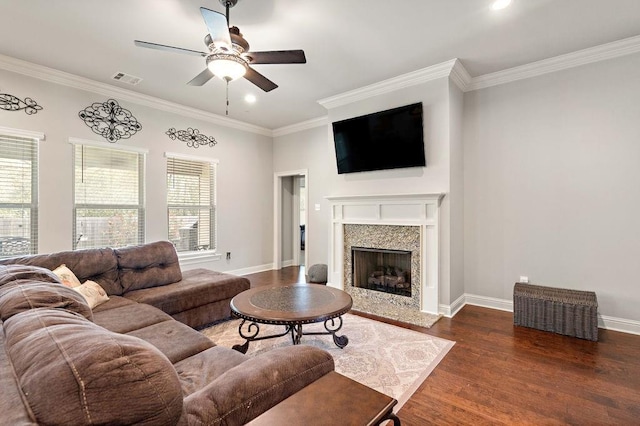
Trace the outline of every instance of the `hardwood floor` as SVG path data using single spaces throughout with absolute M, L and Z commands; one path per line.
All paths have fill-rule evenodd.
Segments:
M 404 426 L 436 424 L 440 425 L 517 424 L 569 424 L 588 425 L 595 424 L 640 425 L 640 336 L 599 329 L 599 342 L 593 342 L 520 327 L 514 327 L 512 313 L 467 305 L 453 319 L 443 318 L 429 329 L 383 320 L 390 323 L 454 341 L 455 345 L 447 355 L 398 413 Z M 253 287 L 274 284 L 284 285 L 304 281 L 304 272 L 295 266 L 280 270 L 247 275 Z

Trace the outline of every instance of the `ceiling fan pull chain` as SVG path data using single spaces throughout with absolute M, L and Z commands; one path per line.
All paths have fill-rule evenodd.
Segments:
M 229 94 L 228 96 L 229 90 L 229 83 L 230 79 L 227 78 L 225 79 L 226 83 L 226 116 L 228 116 L 229 108 Z

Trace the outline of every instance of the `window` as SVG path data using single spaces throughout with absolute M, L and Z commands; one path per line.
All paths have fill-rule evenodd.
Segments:
M 37 253 L 38 222 L 38 143 L 45 135 L 9 129 L 0 128 L 0 185 L 0 257 L 7 257 L 32 254 Z
M 207 161 L 192 159 L 176 154 L 167 154 L 167 175 L 168 239 L 175 244 L 177 252 L 185 252 L 205 250 L 216 251 L 216 197 L 215 193 L 216 179 L 216 163 Z
M 144 181 L 144 153 L 127 149 L 118 149 L 81 143 L 74 143 L 74 196 L 73 249 L 108 247 L 119 247 L 144 243 L 145 234 Z

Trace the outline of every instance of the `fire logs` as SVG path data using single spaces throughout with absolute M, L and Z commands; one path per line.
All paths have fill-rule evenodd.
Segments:
M 372 272 L 368 278 L 368 283 L 370 286 L 383 287 L 394 289 L 402 289 L 410 287 L 410 283 L 408 279 L 408 272 L 396 267 L 378 267 L 377 270 Z

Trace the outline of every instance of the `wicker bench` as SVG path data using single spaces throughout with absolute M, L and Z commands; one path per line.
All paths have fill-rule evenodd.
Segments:
M 597 300 L 595 292 L 563 289 L 520 283 L 515 283 L 513 299 L 514 307 L 514 325 L 528 327 L 594 341 L 598 341 L 597 310 Z

